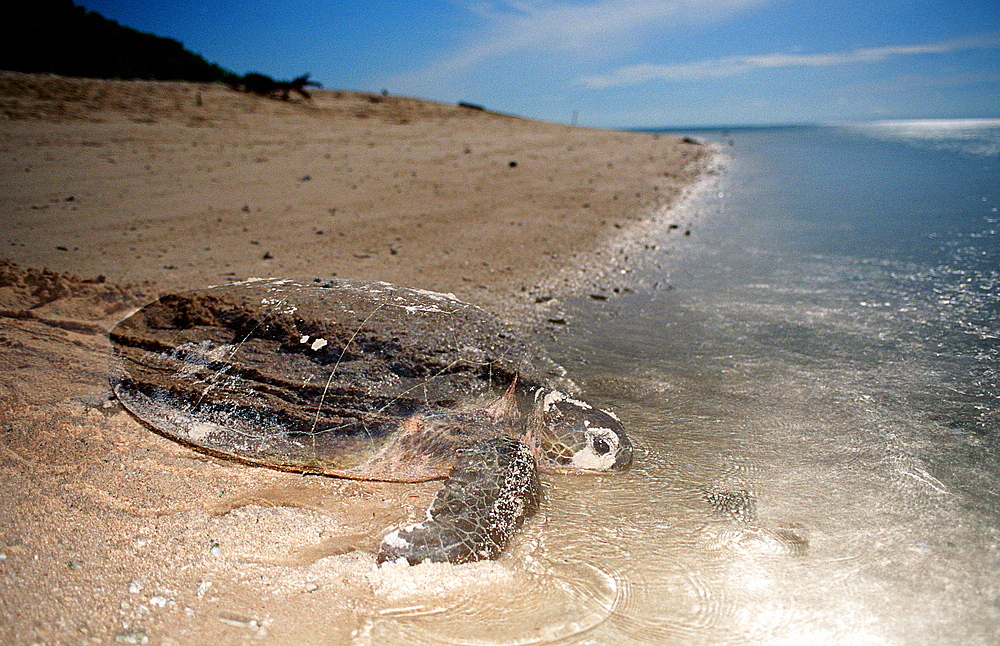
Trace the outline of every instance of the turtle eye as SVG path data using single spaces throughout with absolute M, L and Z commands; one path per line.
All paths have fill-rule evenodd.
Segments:
M 590 442 L 593 452 L 598 456 L 604 456 L 611 452 L 613 447 L 616 443 L 612 437 L 604 433 L 600 433 L 590 432 Z

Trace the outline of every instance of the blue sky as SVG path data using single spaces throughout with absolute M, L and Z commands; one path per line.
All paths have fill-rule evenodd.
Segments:
M 1000 0 L 367 0 L 363 2 L 262 0 L 75 0 L 79 4 L 136 29 L 179 39 L 190 49 L 235 72 L 260 71 L 280 79 L 309 72 L 327 88 L 380 91 L 450 102 L 467 101 L 523 116 L 567 123 L 611 127 L 787 124 L 914 118 L 1000 118 Z

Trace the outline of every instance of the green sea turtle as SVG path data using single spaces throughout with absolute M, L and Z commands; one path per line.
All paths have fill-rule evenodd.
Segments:
M 413 482 L 447 477 L 422 522 L 390 532 L 382 542 L 377 560 L 464 562 L 496 557 L 539 501 L 537 472 L 619 471 L 631 463 L 631 444 L 618 417 L 550 387 L 528 347 L 505 325 L 482 310 L 447 295 L 378 282 L 270 279 L 254 280 L 163 297 L 120 322 L 111 332 L 111 384 L 126 409 L 161 433 L 212 454 L 281 469 L 358 479 Z

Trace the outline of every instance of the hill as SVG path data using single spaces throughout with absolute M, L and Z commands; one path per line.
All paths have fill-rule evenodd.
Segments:
M 77 77 L 238 83 L 239 76 L 186 49 L 181 42 L 132 29 L 75 4 L 70 0 L 7 0 L 3 19 L 0 23 L 0 69 L 32 73 L 50 73 Z

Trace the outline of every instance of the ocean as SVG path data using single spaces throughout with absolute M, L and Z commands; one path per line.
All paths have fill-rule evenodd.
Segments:
M 549 347 L 587 394 L 622 417 L 636 445 L 634 465 L 626 474 L 546 478 L 543 510 L 500 562 L 514 583 L 498 584 L 480 599 L 441 600 L 440 611 L 396 619 L 383 635 L 405 634 L 423 643 L 714 644 L 996 644 L 1000 637 L 1000 121 L 936 121 L 837 126 L 715 130 L 688 134 L 717 144 L 724 153 L 723 170 L 691 205 L 691 236 L 665 228 L 630 268 L 631 292 L 605 301 L 586 299 L 560 303 L 570 325 Z

